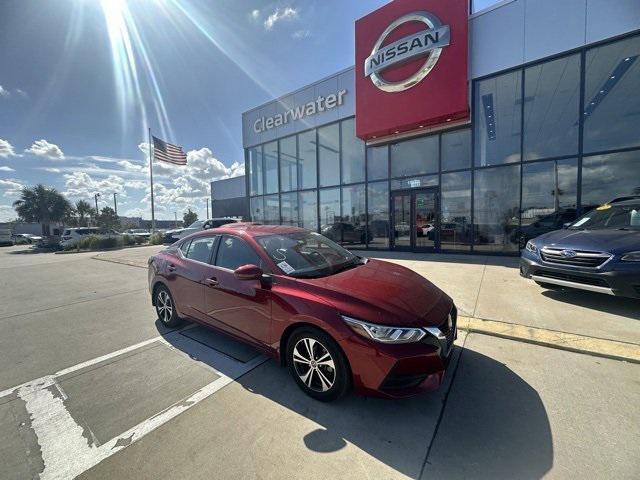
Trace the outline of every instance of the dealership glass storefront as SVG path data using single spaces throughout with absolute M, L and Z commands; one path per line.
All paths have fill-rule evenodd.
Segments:
M 348 118 L 246 149 L 246 157 L 252 221 L 273 224 L 297 225 L 322 233 L 343 244 L 357 248 L 438 251 L 517 253 L 526 239 L 545 229 L 559 228 L 582 211 L 621 195 L 640 194 L 640 35 L 634 35 L 475 80 L 472 84 L 472 124 L 431 134 L 369 146 L 355 136 L 355 118 Z

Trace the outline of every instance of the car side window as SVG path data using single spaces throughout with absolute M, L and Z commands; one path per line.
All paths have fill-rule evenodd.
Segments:
M 248 264 L 253 264 L 258 266 L 264 268 L 262 260 L 252 247 L 248 245 L 245 241 L 237 237 L 224 235 L 219 246 L 215 264 L 220 267 L 234 270 L 240 266 Z
M 186 258 L 188 251 L 191 241 L 192 240 L 187 240 L 181 244 L 180 249 L 182 253 Z
M 209 264 L 215 243 L 216 237 L 200 237 L 192 239 L 186 254 L 186 258 Z

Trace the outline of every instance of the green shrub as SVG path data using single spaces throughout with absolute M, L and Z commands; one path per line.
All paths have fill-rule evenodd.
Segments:
M 125 235 L 122 237 L 123 243 L 126 246 L 128 246 L 134 245 L 138 242 L 136 242 L 136 237 L 128 235 Z
M 134 237 L 135 242 L 137 245 L 141 245 L 142 244 L 147 243 L 147 239 L 145 237 L 141 236 L 138 236 Z
M 124 243 L 124 239 L 121 237 L 101 237 L 94 235 L 88 235 L 80 239 L 77 244 L 71 247 L 66 247 L 65 250 L 72 250 L 78 248 L 82 250 L 99 250 L 120 247 L 122 247 Z
M 156 232 L 151 235 L 150 240 L 150 244 L 153 245 L 159 245 L 163 244 L 163 239 L 164 237 L 162 233 Z

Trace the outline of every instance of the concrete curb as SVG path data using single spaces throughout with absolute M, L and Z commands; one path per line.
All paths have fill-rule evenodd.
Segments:
M 640 364 L 640 345 L 612 340 L 591 337 L 556 331 L 503 322 L 460 316 L 458 322 L 458 328 L 469 333 L 477 333 L 509 339 L 568 351 Z

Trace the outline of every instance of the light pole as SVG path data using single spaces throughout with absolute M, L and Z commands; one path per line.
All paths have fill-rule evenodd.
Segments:
M 102 196 L 101 195 L 100 193 L 95 193 L 94 196 L 95 204 L 96 216 L 100 215 L 99 214 L 98 203 L 98 197 Z
M 206 204 L 206 219 L 209 219 L 209 200 L 207 197 Z
M 114 203 L 114 208 L 116 217 L 118 216 L 117 207 L 117 192 L 115 192 L 113 193 Z

